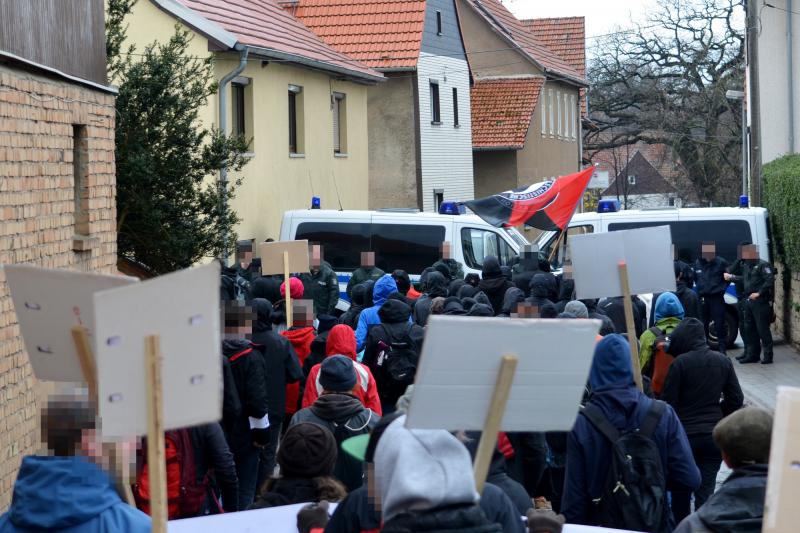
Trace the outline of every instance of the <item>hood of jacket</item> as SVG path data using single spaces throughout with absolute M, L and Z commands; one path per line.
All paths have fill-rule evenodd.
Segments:
M 376 281 L 373 292 L 373 306 L 382 306 L 391 294 L 397 292 L 397 286 L 395 281 L 390 274 L 385 274 L 377 281 Z
M 383 519 L 387 522 L 403 512 L 423 512 L 450 506 L 474 504 L 479 498 L 472 473 L 471 458 L 467 448 L 455 437 L 445 430 L 412 430 L 405 428 L 406 416 L 401 416 L 387 427 L 378 444 L 375 455 L 376 483 L 380 496 Z
M 757 533 L 761 531 L 762 525 L 766 488 L 768 465 L 764 464 L 757 464 L 734 470 L 718 491 L 697 511 L 698 517 L 709 530 L 714 532 L 731 531 L 746 533 Z
M 492 256 L 485 256 L 482 267 L 482 279 L 485 280 L 499 278 L 503 276 L 499 261 L 496 257 Z
M 565 278 L 562 279 L 558 297 L 559 301 L 572 301 L 575 290 L 575 283 L 574 279 L 569 279 Z
M 457 296 L 463 300 L 465 298 L 470 298 L 474 297 L 475 293 L 477 292 L 477 288 L 465 283 L 458 291 Z
M 446 297 L 448 294 L 448 280 L 438 270 L 428 273 L 425 284 L 425 292 L 431 299 L 437 297 Z
M 709 349 L 706 340 L 704 327 L 701 321 L 694 318 L 689 318 L 681 322 L 670 334 L 670 345 L 667 351 L 675 357 L 679 356 L 688 352 L 699 350 L 704 351 Z
M 683 321 L 685 314 L 683 306 L 677 296 L 671 292 L 665 292 L 659 296 L 656 302 L 654 312 L 655 323 L 667 317 L 676 317 Z
M 94 519 L 103 512 L 121 501 L 108 475 L 98 467 L 82 457 L 56 457 L 28 456 L 23 459 L 13 491 L 13 504 L 9 510 L 10 520 L 17 528 L 41 531 L 46 530 L 51 531 L 69 529 Z
M 225 357 L 229 358 L 247 349 L 252 347 L 251 341 L 246 340 L 223 340 L 222 345 L 222 352 Z
M 444 508 L 432 511 L 402 513 L 381 528 L 382 533 L 396 533 L 412 531 L 416 533 L 499 533 L 503 530 L 501 524 L 490 522 L 481 506 L 476 505 L 467 505 Z
M 273 306 L 268 300 L 261 298 L 254 298 L 251 303 L 255 308 L 257 319 L 253 326 L 253 333 L 259 333 L 272 330 L 272 324 L 271 319 Z
M 512 287 L 507 290 L 504 296 L 502 305 L 501 314 L 505 315 L 509 315 L 514 312 L 516 312 L 517 304 L 525 299 L 524 291 L 516 287 Z
M 490 317 L 494 316 L 494 311 L 490 305 L 476 303 L 471 307 L 467 313 L 467 316 Z
M 337 355 L 343 355 L 348 357 L 355 361 L 357 360 L 356 343 L 356 339 L 354 330 L 348 326 L 343 324 L 338 324 L 329 331 L 327 338 L 325 353 L 326 356 Z
M 486 293 L 481 290 L 480 290 L 474 295 L 474 299 L 477 304 L 481 304 L 490 306 L 491 308 L 491 301 L 487 295 L 486 294 Z
M 366 287 L 364 283 L 360 283 L 353 288 L 351 295 L 353 305 L 363 306 L 366 292 Z
M 411 313 L 411 307 L 406 303 L 393 298 L 386 301 L 377 312 L 381 322 L 387 324 L 408 322 L 409 317 Z
M 346 422 L 366 409 L 358 398 L 349 394 L 333 393 L 320 395 L 310 408 L 311 412 L 321 419 L 341 424 Z
M 618 334 L 612 334 L 603 338 L 596 346 L 589 378 L 591 389 L 596 393 L 609 389 L 623 389 L 635 386 L 629 344 L 623 336 Z
M 549 294 L 549 288 L 550 284 L 547 275 L 543 274 L 537 274 L 532 277 L 531 283 L 531 292 L 532 296 L 540 298 L 547 298 Z
M 375 282 L 372 280 L 368 280 L 362 283 L 365 289 L 364 296 L 364 305 L 363 303 L 364 308 L 373 307 L 373 297 Z
M 287 329 L 281 334 L 291 342 L 293 346 L 301 346 L 310 345 L 316 336 L 316 332 L 314 328 L 310 326 L 307 327 Z

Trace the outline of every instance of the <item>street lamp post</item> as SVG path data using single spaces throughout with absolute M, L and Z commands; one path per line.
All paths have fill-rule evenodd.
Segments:
M 745 103 L 745 94 L 743 91 L 733 90 L 728 90 L 726 93 L 726 98 L 730 100 L 739 100 L 741 104 L 742 144 L 742 153 L 741 157 L 742 169 L 742 196 L 748 196 L 748 182 L 747 177 L 748 173 L 747 154 L 747 121 Z

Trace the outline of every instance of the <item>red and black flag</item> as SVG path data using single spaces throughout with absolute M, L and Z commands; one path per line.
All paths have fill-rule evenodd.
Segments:
M 595 168 L 589 167 L 583 171 L 526 187 L 500 193 L 484 198 L 466 202 L 466 206 L 488 223 L 496 227 L 506 227 L 526 225 L 549 231 L 564 230 L 568 224 L 589 183 Z

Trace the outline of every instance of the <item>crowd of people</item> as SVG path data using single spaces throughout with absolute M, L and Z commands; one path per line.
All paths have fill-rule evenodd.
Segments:
M 636 296 L 633 304 L 644 388 L 636 387 L 622 297 L 577 301 L 569 267 L 555 276 L 545 255 L 526 249 L 515 265 L 503 266 L 495 256 L 484 257 L 481 274 L 466 273 L 444 245 L 442 259 L 423 272 L 416 286 L 402 269 L 386 273 L 375 267 L 374 253 L 364 253 L 347 287 L 350 309 L 340 314 L 338 280 L 319 247 L 311 245 L 311 272 L 289 277 L 260 275 L 250 246 L 240 246 L 237 265 L 222 271 L 223 418 L 219 422 L 165 434 L 170 519 L 312 502 L 297 515 L 299 532 L 487 532 L 559 531 L 565 522 L 653 532 L 761 531 L 772 421 L 768 411 L 743 407 L 743 395 L 719 325 L 719 288 L 734 281 L 750 304 L 743 307 L 747 363 L 764 352 L 762 362 L 771 362 L 771 338 L 761 325 L 771 298 L 771 269 L 744 243 L 741 259 L 730 266 L 704 245 L 702 258 L 692 267 L 675 261 L 676 291 L 654 296 L 649 328 L 646 304 Z M 582 405 L 571 433 L 500 433 L 485 487 L 479 495 L 471 468 L 480 433 L 406 429 L 404 414 L 413 395 L 414 376 L 431 315 L 557 319 L 598 319 L 601 325 Z M 89 400 L 77 393 L 70 398 L 58 397 L 43 414 L 42 440 L 48 444 L 49 457 L 25 457 L 16 483 L 11 510 L 0 518 L 0 531 L 145 531 L 150 518 L 122 502 L 102 448 Z M 132 491 L 139 510 L 150 510 L 146 454 L 140 446 Z M 717 474 L 723 461 L 734 471 L 715 493 Z M 718 326 L 714 350 L 709 344 L 709 322 Z M 287 323 L 287 291 L 291 298 L 291 324 Z M 329 502 L 339 503 L 330 517 Z

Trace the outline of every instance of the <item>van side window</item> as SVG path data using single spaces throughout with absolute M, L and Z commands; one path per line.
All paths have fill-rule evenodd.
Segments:
M 395 269 L 404 269 L 410 274 L 421 274 L 424 269 L 431 266 L 441 258 L 440 246 L 445 239 L 445 226 L 381 224 L 372 224 L 372 239 L 371 250 L 375 251 L 376 257 L 376 266 L 388 273 Z
M 295 239 L 318 243 L 323 247 L 324 258 L 336 272 L 356 270 L 360 265 L 360 252 L 370 250 L 371 225 L 367 223 L 338 223 L 316 222 L 305 222 L 298 225 Z
M 512 260 L 516 255 L 512 248 L 496 233 L 492 231 L 475 228 L 465 228 L 461 229 L 462 246 L 465 262 L 468 267 L 479 270 L 482 268 L 484 258 L 490 254 L 498 258 L 501 265 L 510 266 Z
M 609 231 L 614 231 L 666 225 L 670 226 L 673 242 L 677 249 L 677 258 L 685 262 L 692 263 L 699 257 L 702 243 L 706 241 L 715 241 L 717 254 L 730 262 L 736 261 L 738 254 L 738 246 L 741 241 L 753 241 L 749 223 L 744 220 L 696 220 L 698 221 L 623 222 L 609 224 Z

